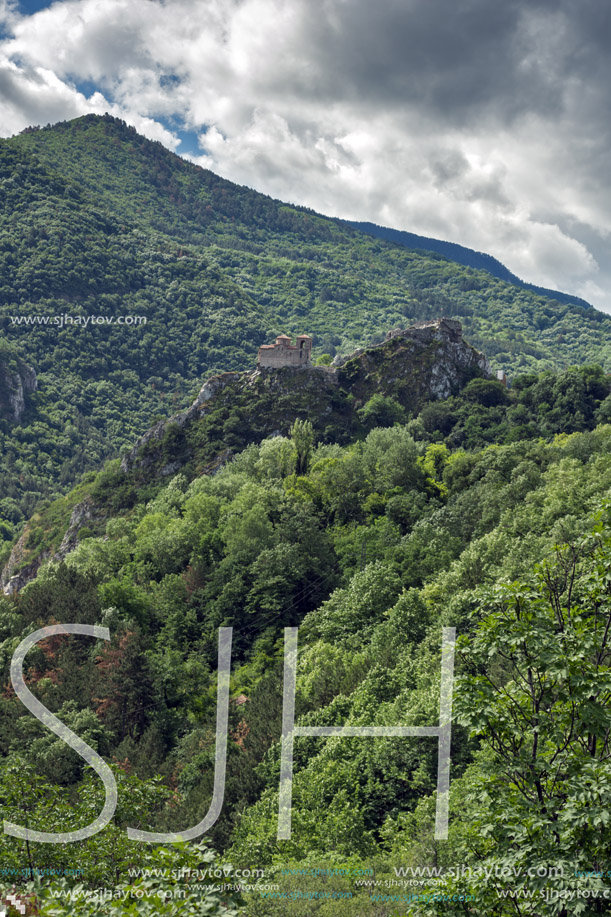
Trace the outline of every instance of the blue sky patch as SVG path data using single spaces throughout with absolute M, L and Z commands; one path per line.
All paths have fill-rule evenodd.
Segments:
M 51 6 L 54 0 L 19 0 L 18 5 L 18 10 L 23 15 L 31 15 L 39 11 L 47 8 Z
M 202 131 L 198 132 L 182 130 L 175 130 L 174 133 L 179 137 L 181 142 L 176 151 L 180 155 L 188 154 L 201 156 L 203 151 L 199 147 L 197 140 L 198 134 L 204 132 Z

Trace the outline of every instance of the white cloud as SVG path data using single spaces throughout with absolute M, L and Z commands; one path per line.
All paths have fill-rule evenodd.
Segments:
M 83 96 L 72 89 L 61 81 L 54 72 L 42 67 L 20 67 L 6 58 L 0 61 L 0 131 L 6 135 L 22 129 L 32 123 L 47 123 L 66 118 L 73 118 L 83 114 L 89 109 Z
M 96 91 L 88 98 L 74 87 L 60 80 L 54 72 L 41 67 L 20 68 L 10 61 L 0 59 L 0 135 L 9 136 L 31 125 L 48 123 L 75 118 L 88 113 L 102 114 L 106 112 L 122 118 L 151 140 L 157 140 L 174 151 L 180 143 L 177 137 L 153 119 L 124 109 L 120 106 L 107 100 L 102 93 Z
M 6 27 L 10 28 L 14 22 L 18 17 L 16 0 L 0 0 L 0 26 Z

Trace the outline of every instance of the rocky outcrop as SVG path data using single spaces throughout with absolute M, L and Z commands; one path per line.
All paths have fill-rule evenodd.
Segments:
M 204 473 L 204 468 L 221 450 L 238 451 L 250 443 L 281 432 L 285 435 L 295 418 L 310 418 L 322 439 L 346 441 L 363 429 L 356 413 L 375 392 L 394 397 L 409 413 L 415 413 L 425 401 L 448 397 L 476 375 L 489 375 L 489 366 L 486 357 L 463 340 L 460 322 L 443 318 L 391 331 L 383 342 L 335 359 L 331 366 L 261 367 L 247 373 L 229 372 L 208 378 L 191 407 L 150 429 L 123 459 L 121 470 L 142 480 L 170 475 L 187 466 L 196 474 Z
M 463 340 L 460 323 L 447 318 L 390 331 L 383 343 L 358 350 L 328 366 L 257 368 L 250 372 L 230 372 L 208 377 L 190 408 L 152 427 L 123 459 L 121 469 L 125 477 L 121 485 L 133 491 L 151 484 L 161 486 L 166 479 L 180 471 L 190 480 L 198 476 L 215 474 L 231 457 L 249 445 L 275 435 L 286 435 L 295 419 L 310 419 L 319 440 L 344 444 L 366 434 L 368 428 L 360 410 L 376 393 L 391 398 L 404 408 L 406 417 L 416 416 L 424 404 L 456 393 L 473 377 L 490 375 L 486 358 Z M 61 559 L 76 547 L 84 525 L 100 532 L 105 514 L 103 503 L 98 506 L 89 499 L 75 505 L 61 544 L 52 551 L 41 551 L 35 559 L 27 549 L 28 532 L 18 541 L 2 574 L 4 592 L 17 592 L 34 576 L 43 561 Z
M 414 412 L 423 400 L 445 399 L 461 388 L 476 375 L 490 376 L 490 366 L 485 356 L 463 340 L 460 321 L 442 318 L 438 320 L 418 322 L 406 329 L 396 329 L 388 333 L 384 342 L 335 359 L 332 365 L 338 373 L 341 383 L 349 386 L 353 394 L 360 403 L 376 391 L 395 397 L 407 410 Z
M 131 451 L 124 456 L 121 463 L 121 470 L 128 473 L 139 459 L 147 467 L 151 462 L 151 450 L 143 456 L 143 449 L 156 441 L 162 441 L 171 425 L 181 428 L 193 421 L 200 411 L 201 406 L 221 392 L 228 385 L 244 374 L 236 372 L 229 372 L 210 377 L 203 385 L 195 401 L 188 410 L 175 414 L 167 421 L 161 421 L 144 434 L 136 443 Z M 175 459 L 164 466 L 166 470 L 161 472 L 163 476 L 174 473 L 180 466 Z
M 19 423 L 26 409 L 27 397 L 37 390 L 37 378 L 34 369 L 19 359 L 7 359 L 5 354 L 0 351 L 0 418 L 7 420 L 11 423 Z
M 0 586 L 5 595 L 11 595 L 17 593 L 35 577 L 41 565 L 49 560 L 58 561 L 62 560 L 77 546 L 80 532 L 84 527 L 97 522 L 100 517 L 100 513 L 91 500 L 87 499 L 74 506 L 68 527 L 59 548 L 54 552 L 48 550 L 38 554 L 29 563 L 23 563 L 29 555 L 27 544 L 31 531 L 27 528 L 14 546 L 8 561 L 2 571 L 0 578 Z
M 93 525 L 99 520 L 100 516 L 99 510 L 89 498 L 75 505 L 72 511 L 68 528 L 63 538 L 60 546 L 53 558 L 55 560 L 61 560 L 77 546 L 81 530 L 86 527 Z
M 27 527 L 14 546 L 8 560 L 3 569 L 0 578 L 0 586 L 4 594 L 11 595 L 21 590 L 30 580 L 34 578 L 41 564 L 49 558 L 49 552 L 43 552 L 29 563 L 25 563 L 29 554 L 27 547 L 27 542 L 31 531 Z
M 147 473 L 153 471 L 162 476 L 175 473 L 189 460 L 188 441 L 183 456 L 168 452 L 167 439 L 173 432 L 175 441 L 177 431 L 184 431 L 184 440 L 189 441 L 195 425 L 199 424 L 210 415 L 214 415 L 222 426 L 234 409 L 244 414 L 244 429 L 251 425 L 257 430 L 254 437 L 241 442 L 234 435 L 231 452 L 237 451 L 250 441 L 254 441 L 287 429 L 283 419 L 291 413 L 290 400 L 298 416 L 307 415 L 310 409 L 315 410 L 320 401 L 328 398 L 337 387 L 338 377 L 330 368 L 307 365 L 294 367 L 258 368 L 250 372 L 228 372 L 208 378 L 190 408 L 173 416 L 149 430 L 122 459 L 121 470 L 127 473 L 137 471 Z M 245 415 L 242 407 L 248 405 Z M 159 458 L 166 458 L 162 464 Z
M 2 576 L 2 590 L 5 595 L 12 595 L 17 593 L 23 589 L 29 582 L 35 578 L 41 565 L 49 559 L 49 552 L 43 552 L 36 557 L 32 562 L 20 568 L 18 573 L 13 573 L 9 572 L 14 568 L 12 553 L 3 571 Z

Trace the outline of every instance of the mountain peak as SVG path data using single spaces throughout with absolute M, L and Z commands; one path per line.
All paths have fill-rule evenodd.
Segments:
M 26 127 L 15 136 L 20 136 L 35 133 L 42 131 L 48 132 L 77 131 L 82 130 L 87 127 L 102 124 L 110 128 L 114 128 L 119 132 L 129 132 L 133 134 L 138 134 L 136 128 L 130 125 L 124 120 L 106 112 L 103 114 L 88 113 L 73 119 L 51 123 L 44 125 L 35 125 Z

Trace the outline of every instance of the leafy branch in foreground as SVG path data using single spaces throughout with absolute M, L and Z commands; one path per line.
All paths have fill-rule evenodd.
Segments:
M 604 871 L 609 860 L 609 843 L 604 838 L 611 816 L 607 805 L 611 788 L 611 535 L 608 528 L 610 507 L 606 507 L 591 535 L 574 543 L 556 547 L 552 556 L 536 566 L 531 580 L 497 586 L 488 592 L 474 616 L 475 632 L 459 641 L 462 659 L 468 673 L 459 680 L 455 706 L 458 719 L 483 743 L 478 759 L 479 772 L 470 787 L 474 816 L 465 845 L 480 857 L 494 849 L 495 860 L 523 873 L 511 886 L 546 894 L 547 889 L 564 890 L 583 887 L 574 874 Z M 501 880 L 489 887 L 491 914 L 568 914 L 563 897 L 542 901 L 499 901 L 497 893 L 508 885 Z M 570 913 L 603 913 L 604 901 L 575 898 Z M 564 874 L 561 880 L 544 874 L 551 865 Z M 589 878 L 588 889 L 603 888 L 599 880 Z

